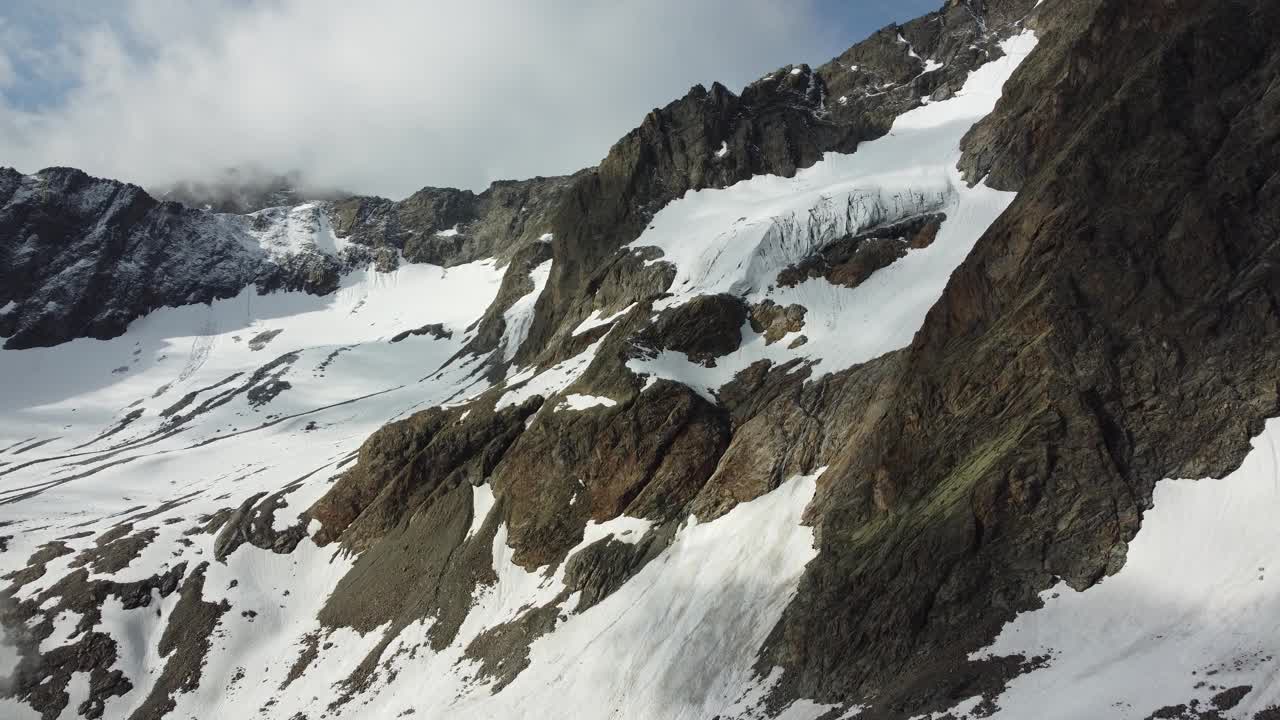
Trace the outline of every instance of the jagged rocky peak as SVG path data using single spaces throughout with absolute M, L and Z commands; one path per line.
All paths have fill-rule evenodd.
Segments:
M 545 178 L 495 183 L 483 193 L 427 188 L 400 202 L 368 197 L 304 201 L 300 194 L 277 192 L 278 186 L 255 176 L 257 185 L 235 186 L 236 175 L 217 187 L 189 185 L 167 194 L 189 203 L 156 200 L 139 186 L 95 178 L 71 168 L 49 168 L 29 177 L 7 168 L 0 180 L 0 256 L 7 260 L 0 270 L 0 304 L 10 308 L 0 315 L 0 336 L 10 348 L 52 345 L 79 337 L 110 338 L 119 335 L 136 319 L 156 309 L 234 297 L 252 285 L 259 293 L 295 289 L 321 295 L 333 292 L 350 272 L 370 267 L 379 272 L 392 272 L 402 261 L 450 266 L 494 257 L 504 264 L 521 248 L 538 242 L 550 229 L 548 216 L 573 178 Z M 243 214 L 215 211 L 208 201 L 195 208 L 199 192 L 210 202 L 218 192 L 222 208 L 248 209 L 270 204 Z
M 361 196 L 225 214 L 158 202 L 139 189 L 65 170 L 0 174 L 0 328 L 11 333 L 0 376 L 60 380 L 0 383 L 0 647 L 4 717 L 529 718 L 578 713 L 586 717 L 763 720 L 1183 717 L 1271 720 L 1280 714 L 1277 555 L 1280 329 L 1280 148 L 1277 138 L 1280 4 L 1258 0 L 1173 0 L 1156 8 L 1119 0 L 953 0 L 924 18 L 884 29 L 823 66 L 788 65 L 735 92 L 713 83 L 650 113 L 595 166 L 570 176 L 496 183 L 482 193 L 429 187 L 401 201 Z
M 307 208 L 245 216 L 210 213 L 173 202 L 158 201 L 138 186 L 97 178 L 71 168 L 50 168 L 29 176 L 8 171 L 0 213 L 1 296 L 11 309 L 0 317 L 0 333 L 11 348 L 51 345 L 79 337 L 109 338 L 120 335 L 134 319 L 160 307 L 204 303 L 236 296 L 246 287 L 256 285 L 262 292 L 286 288 L 324 294 L 335 289 L 344 265 L 332 243 L 325 243 L 326 224 L 299 217 Z
M 427 187 L 398 202 L 376 197 L 354 197 L 334 203 L 332 211 L 335 233 L 352 242 L 376 248 L 385 247 L 399 249 L 409 261 L 449 266 L 494 257 L 506 260 L 519 248 L 539 239 L 548 232 L 551 215 L 577 176 L 564 177 L 538 177 L 521 181 L 498 181 L 479 194 L 466 190 Z

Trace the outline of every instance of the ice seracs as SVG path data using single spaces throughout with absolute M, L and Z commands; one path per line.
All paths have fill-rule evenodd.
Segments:
M 787 343 L 767 343 L 763 336 L 744 325 L 740 348 L 710 368 L 669 351 L 627 362 L 636 374 L 681 381 L 709 398 L 736 374 L 760 359 L 783 363 L 798 358 L 809 361 L 818 375 L 847 368 L 908 344 L 954 269 L 1015 195 L 980 185 L 968 188 L 957 169 L 960 140 L 970 127 L 993 109 L 1006 79 L 1037 44 L 1034 34 L 1028 31 L 1002 42 L 1005 56 L 973 71 L 958 96 L 901 114 L 886 137 L 861 144 L 853 155 L 827 154 L 823 160 L 789 178 L 762 175 L 725 188 L 689 192 L 660 211 L 631 248 L 657 247 L 663 256 L 647 262 L 670 262 L 677 270 L 667 298 L 654 304 L 657 311 L 683 304 L 698 295 L 721 293 L 735 294 L 751 304 L 768 299 L 781 305 L 798 304 L 807 309 L 803 332 L 808 342 L 792 349 Z M 818 276 L 791 287 L 777 286 L 778 272 L 821 250 L 829 242 L 876 227 L 935 212 L 947 215 L 935 240 L 928 248 L 916 249 L 852 289 L 835 285 Z

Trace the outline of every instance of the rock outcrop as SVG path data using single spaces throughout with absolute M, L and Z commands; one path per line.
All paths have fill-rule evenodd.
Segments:
M 482 193 L 446 188 L 425 188 L 398 202 L 375 197 L 354 197 L 334 203 L 332 210 L 336 236 L 372 248 L 390 247 L 402 251 L 407 261 L 449 266 L 492 257 L 508 260 L 515 250 L 537 240 L 547 232 L 550 214 L 575 178 L 569 177 L 551 177 L 520 181 L 497 181 Z

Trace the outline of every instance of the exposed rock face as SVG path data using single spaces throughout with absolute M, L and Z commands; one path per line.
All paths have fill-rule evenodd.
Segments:
M 541 401 L 532 400 L 518 407 L 495 413 L 475 413 L 474 419 L 460 420 L 461 412 L 433 409 L 403 421 L 387 425 L 367 440 L 362 448 L 362 456 L 366 459 L 346 474 L 338 485 L 310 510 L 310 514 L 324 525 L 319 541 L 342 539 L 347 546 L 357 550 L 365 548 L 404 519 L 434 502 L 438 496 L 467 482 L 480 481 L 491 474 L 494 465 L 524 429 L 524 420 L 541 406 Z
M 17 348 L 52 345 L 79 337 L 106 339 L 121 334 L 133 319 L 159 307 L 201 303 L 234 296 L 247 286 L 256 285 L 259 291 L 300 290 L 323 295 L 336 289 L 342 272 L 367 259 L 357 254 L 334 255 L 320 249 L 313 243 L 290 247 L 290 229 L 313 234 L 322 230 L 319 206 L 267 210 L 248 216 L 218 214 L 191 209 L 173 202 L 158 202 L 137 186 L 90 177 L 77 169 L 49 168 L 31 176 L 0 168 L 0 283 L 8 311 L 0 314 L 0 336 L 8 337 L 4 347 Z
M 729 294 L 699 296 L 688 303 L 665 311 L 637 340 L 637 345 L 657 350 L 670 350 L 685 354 L 691 361 L 714 365 L 715 358 L 729 354 L 738 348 L 742 339 L 741 329 L 748 318 L 748 309 L 741 299 Z
M 823 551 L 776 636 L 769 659 L 789 668 L 784 681 L 797 696 L 877 695 L 889 717 L 984 687 L 983 668 L 963 659 L 1016 611 L 1038 605 L 1036 594 L 1059 576 L 1081 589 L 1118 570 L 1159 478 L 1220 476 L 1237 466 L 1263 419 L 1280 411 L 1274 371 L 1280 322 L 1275 238 L 1278 149 L 1272 114 L 1280 97 L 1265 90 L 1280 60 L 1280 46 L 1264 27 L 1278 18 L 1274 4 L 1179 2 L 1153 13 L 1126 3 L 1101 2 L 1069 40 L 1055 36 L 1018 71 L 990 126 L 1033 135 L 1034 154 L 1014 153 L 1025 181 L 1017 201 L 987 233 L 957 273 L 902 361 L 888 408 L 834 457 L 813 510 Z M 1072 100 L 1048 98 L 1024 115 L 1025 84 L 1046 77 L 1068 77 Z M 1073 79 L 1084 58 L 1096 69 L 1127 67 L 1123 87 Z M 1106 41 L 1116 27 L 1141 28 L 1131 44 Z M 1058 20 L 1051 12 L 1082 13 L 1080 6 L 1049 5 L 1042 21 Z
M 924 248 L 931 245 L 941 225 L 946 219 L 945 214 L 926 214 L 901 222 L 889 224 L 830 243 L 806 260 L 779 273 L 777 281 L 780 286 L 794 286 L 811 277 L 823 277 L 834 284 L 852 288 L 858 286 L 873 274 L 905 256 L 908 250 Z
M 390 342 L 394 343 L 402 341 L 411 336 L 421 336 L 425 335 L 441 339 L 447 339 L 452 337 L 452 331 L 448 330 L 440 323 L 431 323 L 421 327 L 399 333 L 391 338 Z
M 798 332 L 803 329 L 806 310 L 802 305 L 796 304 L 781 306 L 771 300 L 765 300 L 752 307 L 750 317 L 752 328 L 755 332 L 763 334 L 768 345 L 780 340 L 788 334 Z
M 503 346 L 507 333 L 507 313 L 516 303 L 536 290 L 532 275 L 535 269 L 552 259 L 551 244 L 543 242 L 535 242 L 523 246 L 516 251 L 510 261 L 497 296 L 477 325 L 475 336 L 466 348 L 468 352 L 479 354 L 487 353 L 497 350 L 504 350 L 511 359 L 518 361 L 522 359 L 521 348 L 507 348 Z M 495 353 L 492 360 L 496 363 L 502 360 L 502 354 Z M 494 371 L 502 369 L 495 364 Z
M 335 203 L 332 210 L 335 231 L 338 236 L 374 248 L 388 247 L 401 250 L 409 261 L 430 263 L 446 267 L 489 257 L 508 258 L 514 250 L 540 237 L 547 232 L 550 213 L 574 179 L 566 176 L 518 181 L 497 181 L 481 194 L 449 188 L 424 188 L 399 203 L 376 197 L 355 197 Z
M 221 220 L 173 203 L 159 203 L 136 186 L 92 178 L 77 170 L 52 168 L 28 177 L 7 169 L 0 171 L 0 293 L 17 306 L 0 316 L 0 335 L 7 336 L 6 347 L 27 347 L 52 344 L 81 336 L 105 338 L 120 334 L 131 319 L 162 305 L 201 302 L 234 295 L 256 278 L 260 258 L 238 242 Z

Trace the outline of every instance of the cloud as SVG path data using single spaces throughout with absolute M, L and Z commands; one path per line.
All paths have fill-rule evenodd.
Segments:
M 69 165 L 154 187 L 181 179 L 205 179 L 233 165 L 299 171 L 314 184 L 400 198 L 425 184 L 480 188 L 495 179 L 566 173 L 597 163 L 620 136 L 639 123 L 646 111 L 680 96 L 694 83 L 721 80 L 733 89 L 784 63 L 823 61 L 853 39 L 832 40 L 812 0 L 579 0 L 422 2 L 414 0 L 233 0 L 222 4 L 142 0 L 99 4 L 95 13 L 65 13 L 39 53 L 2 62 L 12 86 L 14 69 L 37 68 L 71 80 L 51 98 L 0 91 L 0 162 L 29 172 L 48 165 Z
M 14 676 L 22 658 L 16 646 L 16 642 L 10 638 L 7 629 L 0 624 L 0 695 L 8 693 L 14 680 Z M 8 607 L 0 607 L 0 610 L 6 610 L 14 604 L 12 599 L 0 600 L 0 606 L 10 606 Z

